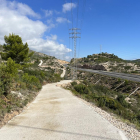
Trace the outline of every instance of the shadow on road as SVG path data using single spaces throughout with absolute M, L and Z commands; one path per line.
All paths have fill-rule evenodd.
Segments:
M 13 126 L 27 128 L 32 129 L 36 129 L 48 131 L 56 133 L 60 133 L 73 135 L 86 136 L 86 137 L 99 138 L 105 140 L 116 140 L 118 139 L 113 139 L 104 137 L 91 135 L 87 134 L 83 134 L 71 132 L 62 131 L 58 130 L 54 130 L 42 128 L 39 128 L 27 126 L 17 125 L 12 124 L 8 124 L 8 125 Z

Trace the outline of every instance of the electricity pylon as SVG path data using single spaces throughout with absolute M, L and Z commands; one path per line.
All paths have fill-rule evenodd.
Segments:
M 77 70 L 76 57 L 76 48 L 77 42 L 77 38 L 81 38 L 80 37 L 76 35 L 81 33 L 77 32 L 77 30 L 81 30 L 78 28 L 73 28 L 68 30 L 72 30 L 72 32 L 68 34 L 72 34 L 73 35 L 69 37 L 73 39 L 74 39 L 74 68 L 72 69 L 73 71 L 73 80 L 77 79 Z

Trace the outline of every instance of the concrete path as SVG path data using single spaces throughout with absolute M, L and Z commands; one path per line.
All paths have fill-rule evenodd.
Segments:
M 44 63 L 43 62 L 41 59 L 40 62 L 38 66 L 40 66 Z
M 56 86 L 56 83 L 52 84 L 48 84 L 44 86 L 40 93 L 35 100 L 35 101 L 30 104 L 28 108 L 24 110 L 21 114 L 17 116 L 1 129 L 0 130 L 0 140 L 126 140 L 126 139 L 123 133 L 95 112 L 92 107 L 88 105 L 81 100 L 71 94 L 71 92 Z M 61 81 L 61 83 L 65 83 L 70 81 Z
M 66 71 L 64 67 L 63 72 L 60 77 L 62 78 L 66 75 L 65 74 Z

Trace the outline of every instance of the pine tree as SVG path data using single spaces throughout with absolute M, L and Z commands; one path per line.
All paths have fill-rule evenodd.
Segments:
M 5 44 L 3 46 L 4 50 L 5 51 L 1 53 L 2 59 L 7 60 L 8 60 L 8 58 L 14 59 L 13 60 L 17 63 L 26 62 L 30 60 L 30 58 L 33 54 L 33 52 L 31 53 L 29 53 L 29 48 L 27 43 L 23 44 L 21 37 L 20 37 L 17 35 L 13 34 L 9 34 L 9 36 L 4 36 Z

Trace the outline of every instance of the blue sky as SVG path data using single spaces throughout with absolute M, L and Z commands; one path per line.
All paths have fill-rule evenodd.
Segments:
M 140 59 L 140 1 L 138 0 L 72 0 L 72 5 L 70 0 L 36 0 L 32 1 L 26 0 L 18 0 L 14 1 L 6 0 L 0 0 L 0 27 L 1 31 L 0 36 L 0 44 L 4 43 L 3 40 L 3 36 L 12 33 L 18 34 L 22 37 L 23 41 L 28 43 L 30 48 L 34 50 L 53 55 L 61 59 L 65 57 L 66 61 L 72 57 L 72 39 L 69 39 L 69 32 L 68 28 L 76 27 L 81 28 L 81 39 L 77 39 L 77 57 L 84 57 L 90 54 L 100 53 L 100 45 L 102 45 L 102 52 L 113 53 L 124 59 Z

